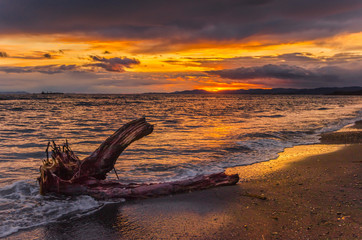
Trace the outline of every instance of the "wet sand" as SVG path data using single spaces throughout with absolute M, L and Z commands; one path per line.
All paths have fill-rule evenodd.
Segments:
M 361 190 L 362 174 L 361 170 L 362 156 L 362 144 L 320 144 L 293 147 L 285 150 L 278 159 L 247 166 L 228 169 L 230 173 L 238 172 L 242 179 L 236 186 L 221 187 L 208 190 L 153 199 L 141 200 L 109 205 L 94 214 L 76 219 L 66 219 L 61 223 L 53 223 L 40 227 L 20 232 L 9 237 L 9 239 L 192 239 L 362 239 L 362 228 L 361 221 L 362 217 Z

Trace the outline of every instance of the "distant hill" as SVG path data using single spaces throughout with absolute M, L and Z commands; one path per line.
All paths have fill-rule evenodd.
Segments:
M 362 90 L 358 90 L 356 91 L 337 91 L 330 94 L 327 95 L 362 95 Z
M 362 87 L 354 86 L 352 87 L 332 87 L 326 88 L 304 89 L 283 88 L 265 89 L 253 89 L 245 90 L 241 89 L 237 90 L 225 90 L 217 92 L 216 94 L 276 94 L 281 95 L 279 94 L 304 95 L 361 95 Z M 210 94 L 210 92 L 203 90 L 187 90 L 185 91 L 180 91 L 174 92 L 171 94 Z

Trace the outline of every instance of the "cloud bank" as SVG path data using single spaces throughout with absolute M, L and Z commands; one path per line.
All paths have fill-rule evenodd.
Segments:
M 0 72 L 11 73 L 37 73 L 35 72 L 46 74 L 53 74 L 60 73 L 68 71 L 80 71 L 80 68 L 76 65 L 45 65 L 44 66 L 14 67 L 9 66 L 11 67 L 4 66 L 6 67 L 0 67 Z
M 140 60 L 133 58 L 121 57 L 107 58 L 96 56 L 90 56 L 90 57 L 93 61 L 98 63 L 87 64 L 86 66 L 98 67 L 110 72 L 125 72 L 125 68 L 131 68 L 133 64 L 134 65 L 140 64 Z
M 340 32 L 355 32 L 361 30 L 362 12 L 362 2 L 358 0 L 302 0 L 236 0 L 177 0 L 173 1 L 157 0 L 120 1 L 114 0 L 103 1 L 99 0 L 54 0 L 50 1 L 38 0 L 1 0 L 0 5 L 0 33 L 5 34 L 25 33 L 30 34 L 62 34 L 67 33 L 92 35 L 100 38 L 145 39 L 167 39 L 174 43 L 204 39 L 215 40 L 229 40 L 242 39 L 256 35 L 287 35 L 289 39 L 311 39 L 323 36 L 330 36 Z
M 280 87 L 281 85 L 284 87 L 297 87 L 301 88 L 306 87 L 321 87 L 332 86 L 359 85 L 362 78 L 362 70 L 348 70 L 333 66 L 324 67 L 312 69 L 307 69 L 297 66 L 283 64 L 281 65 L 267 64 L 267 65 L 252 67 L 243 67 L 232 69 L 227 69 L 211 71 L 206 71 L 207 74 L 220 77 L 224 79 L 238 80 L 249 83 L 258 84 L 263 84 L 269 87 Z
M 104 71 L 109 72 L 116 72 L 121 73 L 125 72 L 125 68 L 130 68 L 134 65 L 140 64 L 140 60 L 133 58 L 121 57 L 107 58 L 96 56 L 90 56 L 91 61 L 95 63 L 90 63 L 78 65 L 74 64 L 64 65 L 66 64 L 60 65 L 55 64 L 51 65 L 31 66 L 22 67 L 6 66 L 0 66 L 0 72 L 11 73 L 32 73 L 36 72 L 46 74 L 54 74 L 66 72 L 94 72 L 98 68 Z M 44 58 L 50 59 L 53 57 L 49 54 L 44 54 Z

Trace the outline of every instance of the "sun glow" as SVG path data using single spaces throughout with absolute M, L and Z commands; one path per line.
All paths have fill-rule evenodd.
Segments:
M 195 89 L 199 89 L 204 90 L 211 92 L 217 92 L 225 90 L 233 90 L 246 89 L 244 90 L 255 88 L 260 88 L 267 89 L 261 85 L 256 84 L 244 83 L 238 83 L 234 82 L 230 83 L 213 81 L 208 81 L 203 84 L 205 84 L 204 86 L 200 85 L 195 86 Z
M 283 42 L 279 39 L 274 39 L 268 36 L 262 36 L 236 41 L 213 41 L 207 40 L 190 43 L 182 43 L 162 45 L 162 40 L 125 39 L 121 40 L 94 39 L 90 36 L 66 35 L 39 35 L 35 36 L 23 35 L 5 35 L 0 38 L 0 52 L 7 54 L 0 58 L 0 67 L 8 66 L 21 67 L 27 67 L 55 65 L 71 65 L 82 66 L 84 71 L 94 71 L 93 74 L 110 74 L 114 80 L 126 71 L 130 73 L 138 74 L 144 78 L 149 75 L 151 79 L 155 79 L 154 74 L 161 81 L 163 86 L 156 87 L 150 85 L 149 89 L 172 89 L 181 86 L 186 89 L 201 89 L 213 92 L 224 90 L 231 90 L 257 88 L 268 88 L 268 84 L 252 84 L 245 80 L 236 81 L 220 78 L 216 79 L 206 72 L 209 71 L 245 67 L 251 67 L 270 63 L 275 64 L 283 64 L 283 62 L 267 62 L 269 57 L 271 59 L 283 54 L 300 53 L 320 59 L 344 53 L 362 54 L 362 32 L 350 34 L 342 34 L 327 38 L 323 38 L 310 41 Z M 125 57 L 131 59 L 137 59 L 140 63 L 125 67 L 115 68 L 121 71 L 107 71 L 103 67 L 95 71 L 88 67 L 92 62 L 92 56 L 98 56 L 103 59 L 108 59 Z

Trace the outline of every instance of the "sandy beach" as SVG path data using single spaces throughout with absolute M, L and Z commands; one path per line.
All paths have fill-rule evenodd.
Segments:
M 229 173 L 239 173 L 241 180 L 237 185 L 233 186 L 215 188 L 207 190 L 152 199 L 132 201 L 123 203 L 108 205 L 96 213 L 80 218 L 74 219 L 70 218 L 61 223 L 55 223 L 20 232 L 8 237 L 7 239 L 190 239 L 362 239 L 361 218 L 361 182 L 362 144 L 353 144 L 323 144 L 298 146 L 286 149 L 277 159 L 252 165 L 227 169 Z M 360 130 L 356 127 L 354 133 Z

